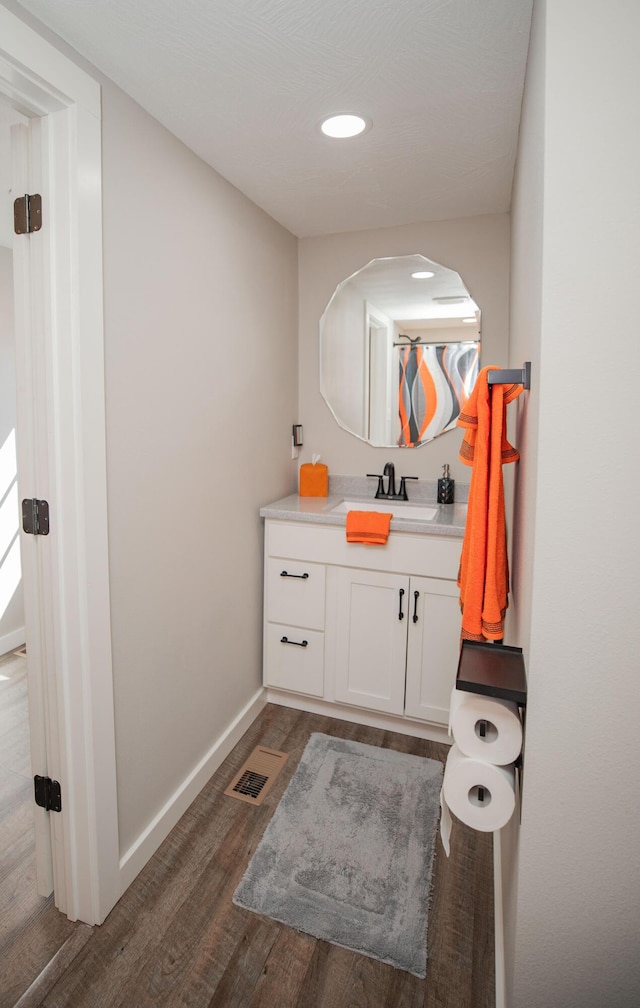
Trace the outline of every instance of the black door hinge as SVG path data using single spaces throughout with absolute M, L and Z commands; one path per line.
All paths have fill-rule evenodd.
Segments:
M 48 811 L 60 812 L 62 807 L 61 798 L 61 787 L 59 782 L 46 777 L 34 775 L 34 791 L 35 801 L 38 806 Z
M 14 230 L 17 235 L 33 233 L 40 230 L 42 226 L 42 199 L 40 194 L 27 194 L 14 200 Z
M 35 535 L 48 535 L 50 526 L 49 519 L 49 505 L 46 500 L 30 499 L 24 499 L 22 502 L 22 519 L 23 529 L 25 533 Z

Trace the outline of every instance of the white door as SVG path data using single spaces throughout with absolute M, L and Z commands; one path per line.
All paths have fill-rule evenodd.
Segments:
M 379 572 L 346 568 L 340 568 L 338 572 L 338 614 L 336 640 L 335 679 L 335 700 L 374 710 L 402 715 L 404 708 L 408 591 L 409 581 L 407 577 Z
M 446 726 L 448 722 L 451 691 L 455 684 L 459 652 L 459 631 L 460 625 L 459 592 L 455 581 L 433 578 L 411 577 L 409 593 L 410 597 L 407 660 L 405 714 Z

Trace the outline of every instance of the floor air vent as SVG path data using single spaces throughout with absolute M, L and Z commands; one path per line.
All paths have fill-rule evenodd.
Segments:
M 256 805 L 261 804 L 272 787 L 287 759 L 288 754 L 258 746 L 247 759 L 223 794 Z

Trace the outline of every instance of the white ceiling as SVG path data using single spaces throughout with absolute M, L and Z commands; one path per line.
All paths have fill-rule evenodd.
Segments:
M 298 237 L 508 211 L 533 0 L 24 0 L 21 5 L 74 47 L 221 174 Z M 348 111 L 363 114 L 373 122 L 370 131 L 355 140 L 332 141 L 319 133 L 318 124 L 327 114 Z

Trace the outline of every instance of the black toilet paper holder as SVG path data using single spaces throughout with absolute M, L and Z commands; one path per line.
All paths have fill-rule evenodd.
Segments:
M 521 822 L 521 804 L 523 785 L 524 745 L 527 692 L 526 676 L 522 648 L 514 647 L 496 643 L 462 640 L 456 679 L 456 689 L 513 702 L 518 706 L 522 722 L 523 734 L 523 742 L 520 754 L 513 764 L 516 778 L 516 797 Z M 479 737 L 486 738 L 487 721 L 482 719 L 477 724 Z M 478 788 L 478 800 L 484 802 L 484 789 Z

